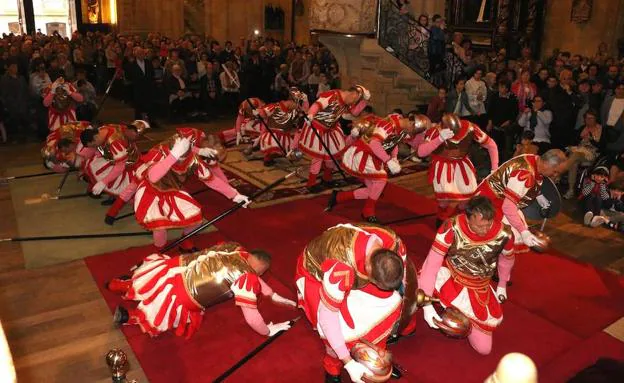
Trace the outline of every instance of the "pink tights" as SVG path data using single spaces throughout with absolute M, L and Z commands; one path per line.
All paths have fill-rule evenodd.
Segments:
M 492 334 L 487 334 L 483 332 L 477 328 L 473 325 L 470 335 L 468 336 L 468 340 L 473 349 L 482 355 L 487 355 L 491 352 L 492 346 Z
M 153 237 L 154 245 L 159 249 L 163 248 L 167 242 L 167 229 L 157 229 L 153 231 Z M 196 229 L 200 224 L 189 226 L 183 229 L 183 235 L 185 235 Z M 193 247 L 191 238 L 181 243 L 181 247 L 186 248 L 190 248 L 189 249 Z
M 354 199 L 367 199 L 369 198 L 375 200 L 379 199 L 384 189 L 387 182 L 385 179 L 366 179 L 362 181 L 364 181 L 365 187 L 358 189 L 354 191 Z

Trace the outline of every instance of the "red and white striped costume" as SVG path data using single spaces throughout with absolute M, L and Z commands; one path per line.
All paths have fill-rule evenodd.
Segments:
M 155 336 L 172 329 L 177 336 L 184 336 L 187 340 L 196 332 L 203 320 L 204 309 L 234 298 L 234 303 L 244 311 L 257 315 L 257 302 L 260 295 L 269 296 L 273 293 L 272 289 L 258 276 L 247 262 L 251 255 L 240 246 L 235 249 L 223 244 L 190 254 L 173 257 L 157 253 L 147 256 L 141 265 L 134 271 L 123 299 L 140 302 L 137 307 L 129 310 L 129 324 L 138 324 L 144 333 Z M 261 322 L 266 332 L 266 326 L 259 316 Z M 255 330 L 257 325 L 250 323 Z
M 502 322 L 503 314 L 501 306 L 491 285 L 492 276 L 498 269 L 499 286 L 506 286 L 514 263 L 514 237 L 510 228 L 498 219 L 494 219 L 491 228 L 483 235 L 477 234 L 470 228 L 466 214 L 460 214 L 445 221 L 438 230 L 430 251 L 422 267 L 419 278 L 419 286 L 425 294 L 439 297 L 441 305 L 445 307 L 454 306 L 470 319 L 473 328 L 468 338 L 473 348 L 486 355 L 491 349 L 491 332 Z
M 85 172 L 89 179 L 92 186 L 101 181 L 106 184 L 104 190 L 108 195 L 118 196 L 133 181 L 135 168 L 139 157 L 139 151 L 135 143 L 129 141 L 125 134 L 127 127 L 123 125 L 113 124 L 108 124 L 99 128 L 99 134 L 104 134 L 105 138 L 105 143 L 98 148 L 98 152 L 93 157 L 86 161 L 85 168 Z
M 447 144 L 442 143 L 439 139 L 439 126 L 434 126 L 425 133 L 425 143 L 418 148 L 422 149 L 427 142 L 433 142 L 436 147 L 430 152 L 432 159 L 429 169 L 429 182 L 433 184 L 435 195 L 437 200 L 455 201 L 459 202 L 468 200 L 474 193 L 477 187 L 476 172 L 474 167 L 468 156 L 468 151 L 473 140 L 485 148 L 494 141 L 476 125 L 466 120 L 461 120 L 461 128 L 451 139 L 447 140 Z M 419 150 L 419 156 L 423 157 L 430 154 Z
M 521 233 L 527 229 L 527 224 L 521 209 L 527 206 L 540 194 L 543 178 L 538 171 L 537 165 L 538 155 L 526 154 L 511 159 L 504 163 L 495 171 L 483 180 L 477 190 L 476 194 L 488 197 L 494 205 L 498 216 L 505 223 L 511 225 L 515 238 L 515 253 L 527 252 L 529 248 L 523 243 Z
M 43 89 L 42 93 L 44 106 L 48 108 L 48 126 L 50 131 L 54 131 L 63 125 L 76 120 L 75 102 L 82 102 L 83 98 L 71 82 L 60 82 L 60 78 Z M 54 87 L 55 91 L 51 91 Z
M 339 375 L 342 367 L 341 361 L 356 342 L 363 339 L 384 348 L 387 339 L 401 315 L 402 299 L 398 292 L 381 290 L 368 281 L 365 263 L 371 247 L 381 244 L 382 248 L 394 250 L 406 262 L 406 250 L 400 238 L 386 228 L 362 225 L 355 226 L 346 224 L 330 228 L 320 237 L 312 241 L 298 258 L 295 280 L 297 288 L 299 305 L 304 311 L 308 319 L 318 332 L 328 350 L 323 363 L 327 372 L 332 375 Z M 334 235 L 341 236 L 346 234 L 351 236 L 347 248 L 332 248 L 332 252 L 318 251 L 311 253 L 318 245 L 313 245 L 314 241 L 331 241 Z M 331 350 L 330 340 L 336 332 L 341 333 L 345 341 L 346 349 Z M 318 323 L 324 316 L 324 309 L 339 313 L 339 323 Z
M 245 99 L 239 106 L 237 117 L 234 128 L 219 132 L 219 136 L 223 144 L 233 144 L 236 142 L 237 136 L 240 133 L 242 137 L 254 139 L 258 138 L 262 132 L 262 123 L 258 120 L 254 114 L 254 108 L 259 111 L 265 104 L 260 98 L 248 98 L 249 102 Z M 253 106 L 253 109 L 249 104 L 250 101 Z
M 308 115 L 312 123 L 306 123 L 301 130 L 297 132 L 293 141 L 293 148 L 298 148 L 312 159 L 310 166 L 309 175 L 307 186 L 312 188 L 316 183 L 316 178 L 324 163 L 325 169 L 323 176 L 323 181 L 331 181 L 331 172 L 335 165 L 322 144 L 323 142 L 333 157 L 338 161 L 345 149 L 346 141 L 338 120 L 344 115 L 350 115 L 355 116 L 359 115 L 366 105 L 366 100 L 362 99 L 353 105 L 346 104 L 342 98 L 341 90 L 330 90 L 319 95 L 319 97 L 310 108 Z M 318 138 L 315 132 L 315 128 L 318 133 Z
M 41 151 L 45 166 L 48 168 L 57 172 L 64 172 L 73 166 L 81 170 L 84 165 L 84 159 L 80 156 L 76 156 L 76 151 L 69 153 L 65 153 L 59 149 L 58 144 L 63 139 L 67 139 L 77 146 L 80 142 L 80 134 L 91 125 L 89 121 L 75 121 L 64 125 L 48 134 L 46 141 Z
M 290 150 L 295 131 L 298 127 L 300 120 L 298 117 L 298 111 L 295 103 L 291 101 L 283 101 L 275 103 L 269 104 L 261 108 L 261 115 L 265 120 L 271 130 L 271 133 L 263 126 L 259 141 L 260 145 L 260 149 L 264 155 L 266 160 L 275 155 L 283 155 L 282 150 L 273 137 L 273 134 L 277 138 L 286 152 Z

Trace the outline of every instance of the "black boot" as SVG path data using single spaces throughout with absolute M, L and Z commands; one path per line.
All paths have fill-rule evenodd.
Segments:
M 403 374 L 399 368 L 395 365 L 392 366 L 392 371 L 391 375 L 392 379 L 401 379 L 403 375 Z
M 121 306 L 117 306 L 116 310 L 115 310 L 113 318 L 113 322 L 115 326 L 119 326 L 128 322 L 129 318 L 129 314 L 127 310 Z
M 332 211 L 335 206 L 336 206 L 337 202 L 337 194 L 340 192 L 337 190 L 333 190 L 329 198 L 325 211 L 328 212 Z
M 342 381 L 340 376 L 335 376 L 330 374 L 326 372 L 325 377 L 325 383 L 341 383 Z
M 101 205 L 104 206 L 109 206 L 113 204 L 115 200 L 115 198 L 111 196 L 107 199 L 101 202 Z
M 112 226 L 114 223 L 116 219 L 116 218 L 112 216 L 106 215 L 104 220 L 105 224 Z

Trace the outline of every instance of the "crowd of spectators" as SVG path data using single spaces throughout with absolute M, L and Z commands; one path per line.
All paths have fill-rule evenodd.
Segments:
M 0 141 L 44 139 L 47 133 L 47 112 L 42 102 L 42 91 L 59 77 L 73 83 L 83 96 L 84 102 L 77 106 L 78 119 L 91 120 L 98 109 L 96 94 L 102 95 L 114 77 L 109 95 L 133 106 L 136 118 L 154 121 L 154 117 L 164 117 L 177 122 L 190 119 L 204 119 L 233 114 L 243 97 L 259 97 L 268 103 L 287 97 L 289 87 L 296 86 L 306 92 L 313 101 L 319 92 L 341 86 L 338 65 L 328 49 L 320 44 L 298 46 L 292 42 L 283 44 L 273 39 L 252 35 L 235 42 L 227 41 L 223 44 L 209 37 L 185 36 L 175 39 L 153 32 L 145 36 L 126 36 L 93 32 L 84 34 L 74 33 L 69 39 L 56 35 L 3 35 L 0 43 Z

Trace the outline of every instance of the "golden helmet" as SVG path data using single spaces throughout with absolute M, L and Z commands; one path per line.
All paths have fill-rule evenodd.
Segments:
M 454 114 L 450 113 L 446 113 L 442 116 L 441 123 L 442 127 L 445 128 L 451 129 L 454 133 L 456 133 L 460 130 L 461 126 L 461 122 L 458 116 Z
M 356 362 L 360 363 L 366 367 L 374 374 L 372 375 L 366 374 L 362 377 L 362 381 L 369 383 L 382 383 L 387 381 L 391 378 L 392 370 L 392 355 L 390 351 L 378 347 L 371 343 L 361 339 L 359 342 L 355 344 L 351 350 L 352 357 Z
M 430 128 L 432 124 L 430 119 L 426 115 L 420 114 L 416 114 L 414 117 L 414 129 L 413 133 L 416 134 L 426 130 Z
M 150 124 L 147 121 L 143 120 L 134 120 L 130 125 L 135 127 L 137 131 L 138 134 L 142 134 L 145 130 L 150 128 Z
M 376 125 L 371 121 L 367 119 L 360 119 L 356 121 L 352 124 L 352 129 L 357 129 L 358 132 L 359 130 L 359 136 L 365 139 L 366 139 L 370 138 L 373 134 L 375 130 Z

